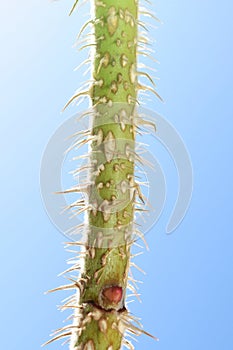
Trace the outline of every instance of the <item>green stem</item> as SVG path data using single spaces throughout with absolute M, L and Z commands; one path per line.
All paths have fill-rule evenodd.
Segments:
M 132 242 L 134 211 L 134 204 L 137 188 L 134 178 L 134 149 L 135 133 L 133 116 L 137 92 L 136 68 L 137 64 L 137 21 L 138 15 L 137 0 L 110 0 L 100 1 L 94 0 L 94 6 L 95 15 L 94 22 L 94 29 L 96 45 L 94 56 L 93 74 L 94 83 L 91 90 L 91 96 L 96 116 L 93 120 L 92 133 L 94 140 L 91 145 L 91 160 L 92 170 L 90 174 L 89 205 L 91 209 L 88 213 L 88 235 L 85 251 L 84 267 L 81 275 L 79 304 L 80 308 L 75 323 L 78 329 L 74 328 L 72 334 L 71 349 L 80 350 L 119 350 L 124 341 L 123 336 L 124 332 L 129 326 L 128 314 L 125 305 L 125 300 L 130 260 L 130 249 Z
M 144 124 L 154 126 L 150 121 L 138 118 L 136 108 L 138 90 L 146 90 L 152 92 L 161 99 L 156 90 L 149 86 L 142 85 L 138 82 L 137 75 L 142 75 L 155 85 L 148 73 L 137 71 L 137 59 L 139 43 L 146 44 L 147 38 L 138 36 L 138 0 L 91 0 L 93 7 L 93 18 L 83 26 L 81 33 L 89 24 L 93 24 L 95 41 L 90 45 L 94 48 L 92 60 L 92 74 L 93 82 L 89 90 L 79 92 L 72 97 L 65 107 L 75 100 L 84 95 L 89 95 L 92 102 L 92 110 L 90 114 L 94 116 L 92 122 L 91 130 L 83 132 L 84 139 L 77 141 L 77 145 L 86 144 L 90 145 L 89 165 L 91 169 L 88 175 L 86 186 L 78 186 L 64 192 L 67 193 L 84 191 L 87 195 L 87 203 L 81 199 L 71 205 L 70 208 L 81 206 L 80 212 L 86 211 L 86 216 L 83 228 L 86 238 L 85 242 L 69 242 L 70 246 L 81 246 L 80 259 L 80 264 L 76 264 L 65 272 L 79 272 L 80 278 L 68 278 L 72 283 L 56 288 L 51 291 L 75 289 L 76 293 L 65 302 L 61 309 L 75 309 L 73 324 L 60 329 L 55 334 L 54 338 L 48 341 L 47 344 L 59 339 L 70 337 L 70 350 L 119 350 L 123 345 L 131 350 L 135 347 L 125 338 L 129 333 L 136 335 L 145 334 L 157 340 L 148 333 L 137 327 L 138 321 L 131 316 L 126 307 L 126 289 L 129 288 L 137 297 L 137 293 L 130 281 L 134 284 L 134 279 L 128 276 L 130 266 L 131 248 L 137 235 L 142 238 L 142 234 L 134 229 L 134 222 L 136 198 L 140 199 L 144 204 L 143 197 L 135 180 L 135 161 L 140 160 L 140 156 L 136 154 L 135 144 L 136 128 Z M 71 14 L 79 3 L 75 1 Z M 153 17 L 147 10 L 144 15 Z M 146 52 L 141 53 L 148 56 Z

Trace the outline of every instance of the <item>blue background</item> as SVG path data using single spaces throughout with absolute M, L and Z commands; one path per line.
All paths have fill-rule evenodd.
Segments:
M 166 175 L 168 194 L 165 209 L 157 226 L 146 236 L 151 250 L 137 259 L 137 264 L 147 272 L 141 290 L 143 304 L 136 302 L 131 305 L 131 311 L 142 319 L 145 329 L 159 337 L 159 344 L 142 335 L 135 349 L 184 350 L 209 349 L 227 350 L 233 348 L 233 287 L 232 274 L 233 252 L 232 207 L 233 182 L 232 151 L 233 115 L 232 111 L 233 89 L 233 27 L 232 22 L 233 4 L 231 0 L 157 1 L 152 6 L 164 23 L 150 33 L 157 41 L 155 47 L 160 63 L 157 67 L 159 79 L 158 90 L 167 103 L 161 105 L 156 99 L 149 107 L 165 116 L 176 128 L 182 136 L 191 155 L 194 171 L 194 193 L 189 211 L 179 228 L 170 236 L 165 235 L 165 228 L 177 193 L 177 176 L 172 161 L 165 151 L 163 169 Z M 75 13 L 71 18 L 67 15 L 73 0 L 52 2 L 46 1 L 11 0 L 0 2 L 0 75 L 1 129 L 0 147 L 1 153 L 1 230 L 0 263 L 1 268 L 0 311 L 1 348 L 12 350 L 37 350 L 47 338 L 51 330 L 60 327 L 65 316 L 55 309 L 63 297 L 60 293 L 44 296 L 43 292 L 64 282 L 56 275 L 66 268 L 65 261 L 68 255 L 63 248 L 64 237 L 54 228 L 44 211 L 40 195 L 39 180 L 40 161 L 48 139 L 60 123 L 78 110 L 74 107 L 61 114 L 61 108 L 84 79 L 78 72 L 73 72 L 73 68 L 85 59 L 86 53 L 71 49 L 85 12 Z M 52 344 L 49 349 L 60 349 L 60 344 Z M 151 150 L 156 153 L 156 145 L 151 144 Z

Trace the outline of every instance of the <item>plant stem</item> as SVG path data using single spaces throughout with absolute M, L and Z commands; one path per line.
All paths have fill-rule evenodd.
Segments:
M 79 305 L 74 324 L 77 328 L 73 329 L 70 350 L 119 350 L 124 342 L 123 335 L 126 329 L 130 330 L 128 315 L 125 305 L 125 300 L 130 262 L 130 249 L 132 242 L 135 197 L 137 192 L 137 186 L 134 179 L 134 170 L 135 162 L 134 151 L 135 131 L 133 115 L 137 96 L 137 44 L 138 6 L 136 0 L 110 0 L 100 1 L 94 0 L 94 26 L 95 44 L 94 61 L 92 74 L 94 82 L 90 92 L 95 116 L 93 120 L 90 162 L 92 167 L 89 178 L 90 182 L 88 194 L 88 232 L 85 253 L 84 265 L 78 285 L 80 290 Z

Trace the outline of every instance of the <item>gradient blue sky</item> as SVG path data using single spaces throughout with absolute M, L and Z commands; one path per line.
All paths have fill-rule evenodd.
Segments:
M 157 343 L 146 337 L 141 337 L 135 349 L 182 350 L 206 349 L 217 350 L 230 350 L 233 345 L 233 282 L 232 278 L 233 256 L 232 204 L 233 184 L 232 148 L 233 108 L 233 27 L 232 22 L 233 2 L 229 0 L 162 1 L 158 0 L 152 5 L 164 24 L 150 34 L 157 40 L 156 49 L 160 63 L 157 67 L 159 79 L 158 90 L 165 100 L 165 104 L 154 101 L 149 107 L 165 116 L 176 128 L 184 139 L 192 159 L 195 183 L 192 202 L 188 213 L 179 228 L 170 236 L 166 236 L 164 229 L 169 217 L 177 190 L 177 176 L 172 161 L 166 153 L 161 159 L 168 186 L 168 196 L 164 212 L 157 226 L 146 236 L 151 250 L 138 259 L 138 264 L 147 272 L 141 290 L 143 304 L 136 302 L 131 305 L 131 311 L 142 318 L 145 329 L 158 336 L 161 342 Z M 1 227 L 0 264 L 1 268 L 0 311 L 1 348 L 9 350 L 38 350 L 52 329 L 60 327 L 65 316 L 55 309 L 64 295 L 57 294 L 45 296 L 43 292 L 64 282 L 56 276 L 66 267 L 65 260 L 68 256 L 63 249 L 64 237 L 53 227 L 44 211 L 40 195 L 39 180 L 40 162 L 44 148 L 50 136 L 63 120 L 78 111 L 73 107 L 61 115 L 61 108 L 84 79 L 72 69 L 85 58 L 85 53 L 79 53 L 72 47 L 83 13 L 74 14 L 70 19 L 67 14 L 73 0 L 52 2 L 46 1 L 11 0 L 0 2 L 0 54 L 1 146 Z M 50 349 L 59 350 L 60 344 L 51 344 Z M 156 144 L 151 144 L 151 150 L 156 154 Z

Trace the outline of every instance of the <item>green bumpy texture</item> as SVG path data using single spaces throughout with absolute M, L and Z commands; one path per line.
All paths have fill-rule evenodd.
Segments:
M 127 315 L 125 300 L 130 259 L 130 249 L 132 242 L 135 197 L 137 192 L 137 188 L 134 178 L 135 156 L 134 158 L 135 129 L 133 116 L 137 95 L 137 31 L 138 5 L 136 0 L 106 0 L 100 1 L 94 0 L 94 14 L 95 49 L 92 74 L 94 81 L 91 90 L 91 96 L 95 114 L 92 127 L 92 134 L 95 138 L 91 145 L 91 157 L 90 161 L 92 168 L 89 175 L 90 185 L 88 200 L 91 208 L 88 212 L 88 232 L 85 252 L 84 265 L 80 281 L 81 285 L 79 303 L 80 308 L 76 315 L 75 324 L 78 328 L 73 330 L 71 345 L 71 350 L 119 350 L 123 343 L 123 334 L 125 330 L 125 325 L 123 321 Z

